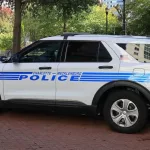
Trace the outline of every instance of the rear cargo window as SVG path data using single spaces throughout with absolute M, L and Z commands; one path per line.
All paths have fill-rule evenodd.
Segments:
M 146 63 L 150 63 L 150 44 L 141 44 L 135 43 L 137 44 L 129 43 L 125 44 L 127 43 L 118 43 L 116 44 L 122 48 L 133 57 L 140 62 Z

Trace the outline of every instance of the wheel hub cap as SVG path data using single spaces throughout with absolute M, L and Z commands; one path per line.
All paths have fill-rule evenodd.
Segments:
M 125 111 L 123 111 L 123 114 L 126 115 L 128 113 Z
M 136 105 L 131 101 L 127 99 L 120 99 L 115 102 L 113 104 L 111 108 L 111 117 L 113 121 L 114 122 L 118 125 L 122 127 L 130 127 L 136 123 L 138 119 L 139 113 Z

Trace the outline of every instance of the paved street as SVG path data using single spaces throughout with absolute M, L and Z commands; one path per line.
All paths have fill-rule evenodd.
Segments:
M 149 124 L 142 133 L 133 135 L 129 135 L 116 133 L 110 130 L 101 117 L 100 120 L 85 116 L 81 116 L 81 115 L 68 112 L 69 116 L 67 113 L 58 112 L 53 113 L 45 111 L 31 111 L 27 110 L 19 111 L 10 110 L 5 112 L 0 115 L 0 150 L 134 150 L 132 149 L 141 150 L 150 150 L 150 126 Z

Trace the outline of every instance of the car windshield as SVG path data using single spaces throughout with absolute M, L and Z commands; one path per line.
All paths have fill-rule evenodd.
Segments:
M 133 57 L 140 62 L 146 63 L 150 63 L 150 44 L 140 44 L 136 43 L 138 44 L 128 43 L 118 43 L 116 44 L 122 48 Z

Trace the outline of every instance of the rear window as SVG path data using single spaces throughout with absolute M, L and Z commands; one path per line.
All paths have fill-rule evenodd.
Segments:
M 149 63 L 150 63 L 150 44 L 140 44 L 136 43 L 138 44 L 128 43 L 117 43 L 119 47 L 120 46 L 122 48 L 133 57 L 140 62 Z

